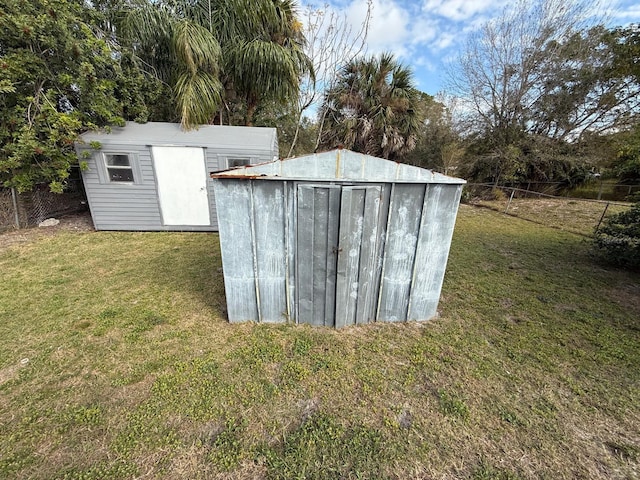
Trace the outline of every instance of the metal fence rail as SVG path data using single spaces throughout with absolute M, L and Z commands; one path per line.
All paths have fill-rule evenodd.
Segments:
M 38 224 L 48 218 L 83 211 L 88 207 L 81 179 L 68 179 L 64 194 L 51 193 L 46 185 L 37 185 L 31 192 L 19 193 L 14 189 L 8 188 L 0 188 L 0 231 L 30 227 Z
M 632 196 L 640 193 L 640 184 L 635 184 L 617 183 L 615 179 L 594 178 L 582 185 L 570 187 L 564 182 L 550 182 L 534 181 L 526 182 L 506 183 L 496 186 L 506 188 L 515 188 L 525 191 L 535 193 L 541 193 L 558 197 L 563 196 L 584 199 L 592 199 L 614 201 L 626 201 Z M 473 185 L 493 188 L 496 184 L 492 183 L 473 184 Z
M 598 229 L 604 220 L 609 216 L 629 209 L 632 203 L 589 199 L 585 199 L 551 195 L 521 188 L 497 186 L 490 184 L 468 184 L 465 188 L 465 197 L 470 204 L 492 209 L 513 216 L 551 227 L 586 236 L 592 236 Z

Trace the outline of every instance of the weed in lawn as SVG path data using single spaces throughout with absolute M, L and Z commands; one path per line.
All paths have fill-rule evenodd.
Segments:
M 77 468 L 64 469 L 52 478 L 58 480 L 82 480 L 123 479 L 136 478 L 139 474 L 138 467 L 133 463 L 121 461 L 110 463 L 101 463 L 90 467 L 86 469 L 75 469 Z
M 280 375 L 279 384 L 286 388 L 287 387 L 294 387 L 309 376 L 312 372 L 306 365 L 294 360 L 290 360 L 282 365 Z
M 298 336 L 300 337 L 295 337 L 292 348 L 292 352 L 294 356 L 304 356 L 308 354 L 312 347 L 313 343 L 311 339 L 303 336 Z
M 473 472 L 471 476 L 472 480 L 519 480 L 521 477 L 513 473 L 503 469 L 493 467 L 493 466 L 484 460 L 479 463 L 479 465 Z
M 385 440 L 378 430 L 362 425 L 346 426 L 340 421 L 325 413 L 317 413 L 307 421 L 285 435 L 282 441 L 272 446 L 262 446 L 256 450 L 257 461 L 265 461 L 267 468 L 267 479 L 283 479 L 298 478 L 302 479 L 357 478 L 381 479 L 386 478 L 384 466 L 392 460 L 384 448 Z
M 445 415 L 465 421 L 469 419 L 469 409 L 464 400 L 457 395 L 440 389 L 438 392 L 439 401 L 441 412 Z
M 157 326 L 167 323 L 167 321 L 165 317 L 153 311 L 143 311 L 142 313 L 136 314 L 132 320 L 128 325 L 130 329 L 125 338 L 130 342 L 137 342 L 142 334 L 152 330 Z
M 500 408 L 499 414 L 499 418 L 504 421 L 515 426 L 519 426 L 523 425 L 517 414 L 509 410 L 504 408 Z
M 214 435 L 209 440 L 210 448 L 208 459 L 220 470 L 225 471 L 229 471 L 238 466 L 244 455 L 247 455 L 246 448 L 243 444 L 242 439 L 242 434 L 246 424 L 243 421 L 228 417 L 222 430 Z
M 103 413 L 99 405 L 94 405 L 92 406 L 83 406 L 71 407 L 64 413 L 61 424 L 63 425 L 78 426 L 96 426 L 102 423 Z

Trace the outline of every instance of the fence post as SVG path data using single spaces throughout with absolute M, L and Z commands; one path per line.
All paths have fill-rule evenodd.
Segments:
M 15 188 L 12 187 L 11 190 L 12 203 L 14 211 L 14 219 L 16 228 L 19 229 L 20 227 L 19 214 L 17 201 L 17 197 L 16 193 Z
M 506 214 L 513 198 L 515 193 L 515 189 L 513 189 L 510 198 L 504 212 Z
M 604 210 L 596 227 L 594 231 L 594 234 L 598 232 L 600 226 L 605 216 L 610 204 L 608 203 L 607 203 Z
M 601 177 L 600 179 L 600 185 L 598 194 L 597 199 L 597 200 L 601 200 L 601 198 L 603 191 L 603 181 Z

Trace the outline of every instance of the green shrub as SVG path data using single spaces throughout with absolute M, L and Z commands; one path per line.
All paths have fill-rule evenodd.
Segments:
M 633 205 L 630 210 L 609 217 L 595 234 L 594 241 L 596 247 L 609 262 L 621 266 L 634 269 L 640 268 L 640 202 Z

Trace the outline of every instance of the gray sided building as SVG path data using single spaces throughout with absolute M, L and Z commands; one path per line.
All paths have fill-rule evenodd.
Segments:
M 100 230 L 166 231 L 217 231 L 218 227 L 212 182 L 209 177 L 209 172 L 237 166 L 268 162 L 278 158 L 277 134 L 274 128 L 224 126 L 205 125 L 191 131 L 183 131 L 179 124 L 155 122 L 143 124 L 128 122 L 125 127 L 114 127 L 111 132 L 86 132 L 75 145 L 79 161 L 87 167 L 81 171 L 95 229 Z
M 458 207 L 464 181 L 419 168 L 345 150 L 329 152 L 212 173 L 216 198 L 228 315 L 230 321 L 291 322 L 340 327 L 379 321 L 389 322 L 431 319 L 436 314 Z

